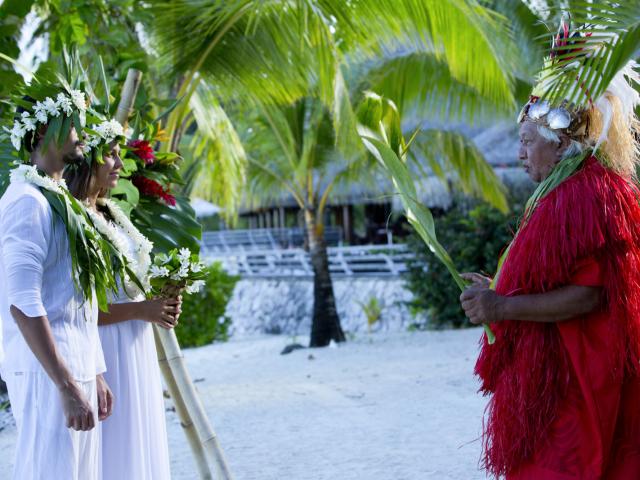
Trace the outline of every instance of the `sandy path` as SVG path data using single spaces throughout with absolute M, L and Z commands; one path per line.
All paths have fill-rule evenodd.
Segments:
M 480 447 L 478 438 L 485 399 L 476 394 L 477 385 L 471 375 L 481 329 L 458 331 L 363 335 L 338 348 L 300 350 L 283 357 L 278 352 L 291 340 L 285 337 L 252 337 L 185 351 L 188 365 L 223 447 L 236 480 L 290 479 L 295 480 L 379 480 L 440 479 L 470 480 L 486 478 L 477 468 Z M 174 412 L 167 413 L 174 480 L 193 480 L 198 477 L 185 440 Z M 12 463 L 15 428 L 9 427 L 0 432 L 0 471 L 7 472 Z

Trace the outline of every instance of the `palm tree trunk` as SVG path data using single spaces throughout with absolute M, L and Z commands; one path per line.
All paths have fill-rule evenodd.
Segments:
M 342 342 L 346 340 L 338 316 L 329 266 L 327 250 L 324 238 L 324 226 L 317 218 L 317 210 L 313 207 L 304 209 L 304 214 L 311 260 L 314 276 L 314 287 L 313 292 L 314 298 L 310 347 L 323 347 L 329 345 L 330 341 Z

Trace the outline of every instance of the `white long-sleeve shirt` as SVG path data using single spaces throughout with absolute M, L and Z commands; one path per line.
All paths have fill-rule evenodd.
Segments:
M 96 303 L 84 299 L 82 294 L 76 290 L 72 277 L 72 266 L 66 229 L 60 218 L 52 212 L 50 205 L 38 188 L 28 183 L 11 183 L 0 201 L 0 316 L 2 323 L 4 358 L 1 365 L 3 374 L 15 372 L 45 372 L 28 346 L 10 312 L 12 304 L 29 317 L 47 316 L 57 348 L 74 378 L 79 381 L 94 380 L 96 375 L 105 371 L 104 359 L 97 329 L 98 311 Z

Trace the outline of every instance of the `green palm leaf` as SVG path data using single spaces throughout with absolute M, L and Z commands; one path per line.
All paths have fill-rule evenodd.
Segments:
M 188 194 L 192 197 L 198 197 L 224 205 L 226 218 L 231 219 L 236 215 L 245 182 L 246 156 L 238 135 L 210 86 L 202 82 L 190 100 L 190 106 L 197 129 L 187 148 L 185 168 Z
M 457 270 L 450 256 L 437 239 L 433 217 L 429 209 L 418 201 L 413 178 L 403 161 L 398 156 L 388 145 L 381 141 L 372 137 L 363 136 L 363 141 L 369 150 L 384 166 L 391 176 L 402 202 L 408 220 L 431 251 L 445 266 L 461 291 L 466 288 L 466 284 Z M 495 337 L 489 326 L 483 324 L 489 343 L 494 343 Z
M 556 59 L 541 71 L 542 83 L 542 95 L 557 104 L 565 99 L 578 108 L 584 108 L 601 96 L 617 73 L 631 60 L 636 59 L 640 52 L 640 0 L 629 0 L 624 2 L 598 2 L 574 1 L 570 9 L 571 21 L 574 26 L 587 25 L 581 31 L 583 35 L 579 51 L 575 51 L 576 44 L 558 47 Z

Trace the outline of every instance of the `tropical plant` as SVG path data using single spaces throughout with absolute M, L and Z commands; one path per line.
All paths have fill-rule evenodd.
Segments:
M 207 93 L 218 96 L 228 109 L 230 99 L 271 104 L 290 104 L 311 96 L 320 100 L 330 112 L 340 150 L 354 152 L 361 148 L 354 133 L 355 123 L 343 67 L 388 50 L 410 45 L 417 51 L 426 52 L 445 65 L 453 78 L 470 86 L 475 93 L 502 106 L 514 105 L 508 69 L 497 54 L 496 45 L 510 42 L 502 19 L 473 0 L 395 0 L 350 2 L 319 0 L 284 2 L 245 0 L 224 1 L 182 0 L 156 0 L 148 3 L 156 18 L 148 28 L 170 70 L 180 80 L 175 88 L 176 96 L 185 100 L 167 119 L 168 149 L 175 150 L 183 133 L 189 130 L 195 121 L 199 129 L 205 122 L 190 115 L 193 105 L 191 99 L 197 94 L 203 81 L 216 86 Z M 207 158 L 213 153 L 220 158 L 243 158 L 235 142 L 225 142 L 208 151 Z M 459 45 L 474 43 L 474 56 L 460 51 Z M 209 185 L 230 186 L 231 182 L 212 180 Z M 422 72 L 418 68 L 408 73 L 420 77 Z M 217 105 L 209 95 L 207 105 Z M 210 143 L 216 137 L 204 135 Z M 214 176 L 201 169 L 202 175 Z
M 381 320 L 382 316 L 382 302 L 376 297 L 370 297 L 367 302 L 358 302 L 367 320 L 367 327 L 368 333 L 372 333 L 372 327 Z
M 512 238 L 512 231 L 515 226 L 515 215 L 503 213 L 485 203 L 474 205 L 457 198 L 454 207 L 442 216 L 435 219 L 435 225 L 439 240 L 456 261 L 459 268 L 469 272 L 486 272 L 487 276 L 492 276 L 496 269 L 500 255 Z M 419 235 L 413 233 L 407 244 L 416 257 L 409 263 L 405 277 L 407 289 L 414 295 L 409 304 L 411 312 L 426 317 L 426 323 L 418 326 L 422 328 L 464 327 L 471 326 L 460 305 L 459 299 L 460 291 L 455 283 L 451 281 L 445 266 L 430 252 Z M 519 210 L 521 206 L 515 205 L 513 210 Z
M 445 267 L 460 290 L 464 290 L 466 284 L 460 275 L 450 255 L 440 243 L 437 238 L 433 216 L 428 208 L 419 201 L 413 177 L 405 162 L 406 154 L 409 148 L 405 141 L 401 131 L 399 117 L 394 104 L 388 100 L 374 94 L 369 94 L 367 100 L 359 110 L 359 118 L 361 122 L 360 132 L 364 143 L 373 156 L 377 159 L 390 175 L 404 207 L 407 219 L 431 251 Z M 484 326 L 489 342 L 493 342 L 495 338 L 489 326 L 485 324 Z M 502 192 L 497 188 L 500 198 L 500 207 L 506 210 L 506 201 Z M 493 182 L 495 188 L 501 184 L 497 180 Z
M 404 0 L 369 2 L 307 1 L 295 2 L 164 0 L 150 2 L 157 18 L 151 30 L 171 68 L 181 78 L 176 97 L 186 99 L 168 118 L 167 129 L 172 138 L 167 147 L 176 146 L 189 125 L 189 108 L 204 79 L 208 84 L 206 95 L 219 97 L 226 111 L 242 111 L 243 126 L 253 134 L 243 136 L 249 165 L 250 195 L 273 195 L 284 190 L 292 196 L 304 212 L 316 280 L 314 316 L 311 345 L 326 345 L 332 339 L 344 340 L 336 313 L 322 232 L 322 214 L 334 185 L 358 173 L 361 177 L 371 163 L 357 137 L 352 95 L 344 76 L 347 64 L 359 64 L 379 52 L 411 46 L 414 50 L 428 54 L 446 68 L 450 77 L 469 86 L 473 93 L 465 96 L 467 110 L 484 98 L 485 103 L 513 106 L 510 77 L 495 44 L 510 42 L 502 19 L 473 0 L 457 2 Z M 247 125 L 246 112 L 253 108 L 260 112 L 256 125 Z M 475 44 L 474 54 L 458 49 L 461 43 Z M 422 72 L 417 67 L 406 74 L 421 76 Z M 224 155 L 222 149 L 215 145 L 213 152 Z
M 202 291 L 185 297 L 183 302 L 181 320 L 175 331 L 181 345 L 188 347 L 194 347 L 208 344 L 214 341 L 227 341 L 232 319 L 225 315 L 226 307 L 233 293 L 238 277 L 229 275 L 218 263 L 208 266 L 205 270 L 205 286 Z
M 570 1 L 567 10 L 571 24 L 571 34 L 579 31 L 581 37 L 573 37 L 568 39 L 556 38 L 551 54 L 552 58 L 546 62 L 541 74 L 543 85 L 540 96 L 544 97 L 557 104 L 566 101 L 575 108 L 585 108 L 592 102 L 599 98 L 619 71 L 626 66 L 629 61 L 637 59 L 640 53 L 640 0 L 616 1 L 583 1 Z M 540 39 L 548 48 L 549 36 Z
M 348 159 L 335 148 L 335 133 L 329 113 L 325 106 L 317 99 L 307 98 L 288 106 L 262 106 L 259 115 L 251 122 L 252 126 L 243 139 L 247 150 L 250 182 L 248 192 L 252 201 L 277 197 L 284 191 L 293 198 L 304 215 L 308 244 L 314 275 L 314 304 L 312 318 L 311 346 L 325 346 L 332 340 L 340 342 L 345 340 L 336 308 L 324 235 L 324 213 L 330 193 L 336 184 L 359 169 L 366 157 L 362 155 L 356 159 Z

